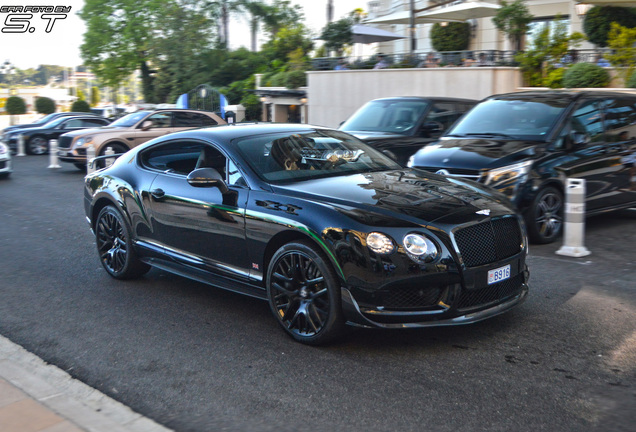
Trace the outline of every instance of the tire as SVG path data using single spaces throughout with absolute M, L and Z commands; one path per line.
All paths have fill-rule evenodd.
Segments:
M 342 332 L 344 325 L 341 303 L 340 284 L 331 265 L 323 254 L 310 244 L 303 242 L 293 242 L 282 247 L 274 254 L 268 268 L 266 281 L 268 301 L 272 312 L 279 323 L 288 334 L 297 341 L 309 345 L 321 345 L 333 340 Z
M 526 215 L 526 223 L 528 228 L 528 232 L 531 242 L 539 244 L 545 244 L 553 242 L 560 236 L 563 228 L 563 218 L 564 204 L 563 193 L 555 187 L 550 186 L 541 190 L 534 199 Z
M 109 274 L 116 279 L 130 279 L 139 277 L 150 270 L 150 266 L 140 261 L 132 244 L 131 231 L 127 223 L 119 211 L 114 206 L 106 206 L 99 213 L 95 226 L 95 233 L 98 252 L 102 265 Z
M 87 167 L 85 163 L 74 163 L 74 166 L 81 171 L 87 172 Z
M 49 150 L 49 146 L 48 141 L 42 136 L 35 136 L 31 138 L 26 144 L 25 149 L 26 153 L 30 155 L 41 155 L 48 154 Z
M 4 173 L 0 173 L 0 179 L 8 179 L 10 175 L 10 172 L 6 172 Z
M 113 143 L 111 144 L 107 144 L 102 147 L 99 152 L 98 156 L 105 156 L 106 151 L 110 146 L 114 152 L 114 154 L 119 154 L 127 152 L 129 149 L 125 145 L 117 143 Z M 106 167 L 106 160 L 101 160 L 96 162 L 96 168 L 99 169 Z

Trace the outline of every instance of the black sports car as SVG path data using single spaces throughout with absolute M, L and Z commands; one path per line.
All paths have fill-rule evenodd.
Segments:
M 157 138 L 122 155 L 112 166 L 89 175 L 85 179 L 85 207 L 88 223 L 94 232 L 101 264 L 112 277 L 123 279 L 141 276 L 153 266 L 223 288 L 267 300 L 278 322 L 297 341 L 318 345 L 335 337 L 346 323 L 366 327 L 402 328 L 472 323 L 504 312 L 524 301 L 528 291 L 527 248 L 524 224 L 504 196 L 475 183 L 401 167 L 385 155 L 342 131 L 296 124 L 238 124 L 175 133 Z

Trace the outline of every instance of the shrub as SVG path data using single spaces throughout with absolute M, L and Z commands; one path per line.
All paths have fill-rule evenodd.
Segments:
M 14 115 L 25 114 L 26 112 L 26 105 L 25 100 L 17 96 L 12 96 L 6 99 L 5 109 L 8 114 Z
M 246 109 L 245 116 L 245 120 L 248 121 L 252 120 L 255 121 L 260 121 L 262 114 L 262 105 L 258 96 L 254 94 L 249 94 L 244 97 L 240 102 Z
M 588 41 L 601 47 L 607 46 L 608 40 L 608 36 L 612 21 L 624 27 L 631 28 L 636 27 L 636 9 L 632 8 L 605 6 L 603 7 L 595 6 L 586 13 L 583 23 L 583 29 L 587 37 Z
M 550 71 L 543 81 L 543 85 L 547 87 L 554 89 L 563 87 L 563 80 L 564 74 L 566 70 L 565 68 L 557 68 Z
M 563 86 L 567 88 L 593 88 L 606 87 L 610 81 L 610 74 L 603 68 L 594 64 L 588 63 L 577 63 L 568 68 L 563 77 Z
M 284 80 L 285 82 L 285 87 L 289 89 L 296 89 L 300 87 L 306 86 L 306 75 L 304 71 L 298 70 L 287 72 Z
M 46 114 L 50 114 L 56 112 L 56 108 L 54 100 L 50 98 L 46 97 L 38 97 L 35 102 L 35 108 L 38 113 Z
M 636 72 L 634 72 L 630 77 L 627 82 L 626 85 L 627 88 L 636 88 Z
M 78 100 L 74 101 L 71 107 L 71 112 L 91 112 L 89 104 L 86 101 L 82 100 Z
M 435 23 L 432 28 L 430 36 L 433 48 L 438 52 L 447 51 L 462 51 L 468 48 L 470 40 L 471 29 L 470 24 L 462 22 L 450 22 L 445 26 L 443 26 L 439 23 Z

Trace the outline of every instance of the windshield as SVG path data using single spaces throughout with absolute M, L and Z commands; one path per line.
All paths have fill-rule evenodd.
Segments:
M 446 135 L 455 137 L 474 136 L 496 137 L 529 140 L 544 140 L 552 129 L 570 101 L 566 100 L 558 101 L 553 98 L 548 100 L 539 98 L 529 99 L 510 99 L 489 99 L 477 105 L 454 126 Z
M 138 123 L 141 120 L 147 116 L 151 111 L 139 111 L 134 113 L 129 114 L 117 120 L 109 125 L 107 126 L 120 127 L 131 127 Z
M 407 135 L 411 133 L 429 106 L 429 102 L 425 100 L 375 100 L 367 103 L 360 109 L 340 127 L 340 130 L 349 131 L 372 131 L 387 132 Z
M 47 123 L 52 119 L 58 116 L 58 113 L 51 113 L 53 114 L 49 114 L 42 118 L 38 120 L 35 124 L 43 125 Z
M 365 172 L 391 170 L 402 168 L 398 164 L 379 152 L 346 133 L 329 130 L 318 130 L 309 132 L 295 133 L 280 133 L 246 137 L 236 141 L 238 150 L 258 176 L 271 183 L 280 183 L 305 180 L 322 177 L 333 177 Z

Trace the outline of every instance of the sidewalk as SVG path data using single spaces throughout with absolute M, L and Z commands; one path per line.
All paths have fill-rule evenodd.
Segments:
M 0 432 L 166 432 L 170 430 L 139 414 L 122 404 L 73 378 L 61 369 L 47 363 L 0 335 Z

